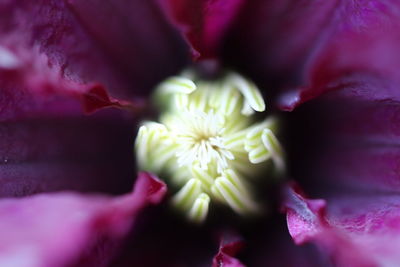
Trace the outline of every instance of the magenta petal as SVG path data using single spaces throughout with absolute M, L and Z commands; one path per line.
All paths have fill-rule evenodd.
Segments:
M 244 1 L 242 0 L 197 0 L 193 1 L 177 0 L 161 0 L 161 5 L 173 24 L 179 29 L 191 47 L 191 51 L 193 59 L 202 59 L 215 58 L 218 54 L 224 36 L 229 27 L 232 23 Z
M 103 196 L 84 196 L 73 193 L 46 194 L 18 199 L 4 199 L 0 201 L 0 232 L 0 266 L 7 266 L 51 267 L 70 266 L 105 266 L 112 256 L 120 241 L 130 229 L 133 221 L 140 211 L 149 204 L 158 204 L 167 190 L 165 184 L 146 173 L 140 173 L 132 194 L 114 198 Z
M 289 231 L 296 243 L 301 244 L 308 242 L 313 242 L 320 246 L 321 250 L 330 254 L 336 266 L 395 266 L 400 260 L 398 252 L 400 244 L 400 216 L 399 211 L 400 199 L 397 195 L 372 193 L 367 194 L 353 193 L 348 194 L 336 193 L 327 198 L 326 202 L 322 200 L 311 200 L 306 198 L 299 193 L 292 189 L 288 189 L 285 204 Z
M 231 236 L 227 236 L 222 239 L 220 244 L 219 251 L 215 257 L 214 257 L 212 266 L 215 267 L 223 266 L 230 267 L 244 267 L 244 266 L 239 260 L 235 258 L 235 255 L 242 249 L 244 245 L 243 241 L 237 238 Z

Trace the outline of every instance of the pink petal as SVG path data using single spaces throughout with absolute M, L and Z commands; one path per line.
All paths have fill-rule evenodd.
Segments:
M 335 193 L 325 201 L 321 200 L 309 200 L 300 193 L 292 189 L 288 189 L 285 206 L 289 231 L 296 243 L 301 244 L 308 242 L 313 242 L 320 246 L 321 250 L 331 255 L 336 266 L 395 266 L 400 260 L 398 252 L 400 241 L 399 237 L 400 229 L 400 216 L 397 212 L 400 204 L 400 200 L 396 195 L 390 194 L 368 193 Z
M 165 184 L 146 173 L 140 173 L 132 194 L 114 198 L 102 196 L 83 196 L 72 193 L 46 194 L 18 199 L 4 199 L 0 201 L 0 214 L 1 218 L 0 225 L 0 266 L 34 267 L 71 266 L 105 266 L 113 254 L 113 250 L 118 247 L 119 242 L 131 228 L 132 223 L 142 209 L 149 204 L 158 204 L 167 190 Z
M 218 55 L 221 48 L 221 43 L 225 34 L 235 17 L 244 2 L 243 0 L 197 0 L 193 1 L 177 0 L 161 0 L 161 5 L 173 24 L 180 30 L 191 48 L 191 54 L 194 59 L 201 59 L 214 58 Z
M 228 267 L 243 267 L 246 266 L 242 264 L 239 260 L 235 258 L 235 255 L 242 249 L 244 245 L 243 241 L 239 239 L 232 236 L 229 236 L 222 239 L 220 244 L 219 251 L 213 260 L 213 267 L 217 267 L 221 266 Z

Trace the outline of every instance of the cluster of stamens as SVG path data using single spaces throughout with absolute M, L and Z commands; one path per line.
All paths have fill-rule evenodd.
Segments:
M 170 78 L 159 85 L 154 96 L 158 106 L 162 108 L 162 114 L 158 122 L 144 122 L 140 128 L 136 141 L 137 160 L 140 169 L 150 171 L 167 177 L 169 183 L 179 189 L 173 198 L 174 205 L 185 212 L 191 220 L 201 222 L 206 218 L 211 200 L 226 204 L 240 214 L 256 213 L 260 208 L 252 198 L 248 182 L 265 168 L 268 161 L 272 160 L 276 169 L 282 170 L 284 166 L 282 149 L 274 133 L 276 126 L 275 118 L 268 118 L 259 122 L 255 119 L 255 112 L 263 112 L 265 108 L 265 103 L 257 87 L 251 82 L 236 73 L 228 73 L 221 79 L 217 81 L 212 81 L 196 79 L 190 75 L 184 75 Z

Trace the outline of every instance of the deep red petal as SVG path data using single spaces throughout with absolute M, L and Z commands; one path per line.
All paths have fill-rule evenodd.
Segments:
M 83 196 L 72 193 L 46 194 L 18 199 L 4 199 L 0 201 L 0 211 L 1 215 L 0 228 L 0 234 L 0 266 L 22 266 L 41 267 L 64 266 L 106 266 L 121 240 L 130 229 L 133 222 L 143 208 L 149 204 L 155 204 L 160 201 L 166 190 L 165 184 L 148 174 L 140 172 L 133 194 L 113 198 L 102 196 Z
M 221 45 L 226 32 L 232 23 L 244 1 L 242 0 L 198 0 L 194 1 L 176 0 L 161 0 L 161 5 L 173 24 L 179 29 L 187 41 L 191 48 L 191 54 L 194 59 L 204 59 L 215 58 L 218 56 Z

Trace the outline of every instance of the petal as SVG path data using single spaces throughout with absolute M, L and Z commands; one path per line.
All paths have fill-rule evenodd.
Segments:
M 202 59 L 215 58 L 218 54 L 224 36 L 230 25 L 231 25 L 244 1 L 245 0 L 198 0 L 194 1 L 174 0 L 161 0 L 161 6 L 173 25 L 178 28 L 190 46 L 193 59 Z
M 291 1 L 249 1 L 238 21 L 229 44 L 231 48 L 227 56 L 231 58 L 236 58 L 236 62 L 241 68 L 250 72 L 261 81 L 277 83 L 280 87 L 295 88 L 286 91 L 280 98 L 278 103 L 282 109 L 291 110 L 301 103 L 313 98 L 334 87 L 328 87 L 329 82 L 342 76 L 361 71 L 366 71 L 377 74 L 399 72 L 397 46 L 400 39 L 399 30 L 399 19 L 400 13 L 398 1 L 389 0 L 381 1 L 369 0 L 347 1 Z M 248 42 L 239 42 L 244 39 Z
M 0 197 L 11 196 L 23 196 L 41 192 L 65 190 L 89 191 L 115 193 L 122 193 L 127 191 L 131 186 L 134 171 L 133 147 L 133 138 L 131 121 L 123 118 L 120 113 L 114 113 L 106 111 L 89 117 L 77 116 L 72 116 L 31 119 L 20 119 L 16 121 L 4 121 L 0 123 Z
M 313 242 L 320 246 L 321 250 L 327 252 L 331 257 L 336 266 L 396 266 L 400 260 L 398 252 L 400 241 L 399 237 L 400 225 L 400 216 L 398 212 L 400 198 L 393 194 L 379 194 L 375 193 L 363 194 L 354 193 L 350 194 L 336 192 L 327 198 L 326 202 L 322 200 L 311 200 L 306 198 L 299 192 L 292 188 L 287 190 L 286 208 L 289 231 L 296 243 L 301 244 L 307 242 Z
M 161 79 L 180 68 L 184 62 L 184 55 L 180 52 L 181 42 L 173 33 L 155 5 L 149 2 L 120 0 L 111 2 L 69 0 L 71 1 L 45 1 L 32 3 L 31 1 L 3 1 L 0 7 L 1 27 L 0 26 L 1 45 L 9 47 L 29 55 L 36 51 L 45 56 L 51 66 L 61 74 L 62 78 L 81 83 L 100 83 L 109 89 L 113 96 L 131 100 L 139 93 L 144 94 Z
M 131 228 L 132 223 L 142 209 L 149 204 L 159 203 L 166 191 L 166 185 L 147 173 L 140 173 L 132 194 L 114 198 L 102 196 L 84 196 L 73 193 L 45 194 L 19 199 L 4 199 L 0 201 L 0 214 L 1 218 L 0 227 L 1 234 L 0 259 L 0 266 L 39 267 L 64 266 L 106 266 L 121 240 Z
M 277 266 L 294 267 L 299 266 L 316 267 L 323 266 L 325 267 L 332 266 L 328 258 L 320 252 L 314 244 L 295 245 L 291 237 L 288 232 L 285 218 L 279 214 L 275 214 L 275 217 L 267 217 L 266 220 L 260 221 L 254 226 L 249 227 L 247 231 L 248 235 L 245 236 L 246 245 L 243 252 L 241 255 L 241 260 L 249 266 Z
M 38 51 L 38 47 L 30 48 L 21 48 L 21 43 L 15 43 L 15 47 L 2 46 L 0 42 L 0 84 L 5 92 L 1 92 L 4 97 L 25 96 L 25 94 L 31 94 L 35 96 L 26 97 L 26 99 L 33 98 L 30 102 L 34 102 L 38 98 L 48 97 L 52 98 L 56 95 L 66 98 L 64 106 L 69 107 L 73 101 L 80 101 L 85 112 L 90 113 L 105 107 L 114 107 L 134 109 L 139 105 L 131 102 L 120 100 L 110 97 L 103 85 L 96 83 L 84 83 L 73 81 L 63 77 L 62 70 L 60 67 L 51 65 L 49 58 L 44 54 Z M 15 105 L 22 106 L 26 103 L 21 103 L 14 101 L 9 104 L 13 109 Z
M 0 186 L 0 196 L 22 196 L 40 192 L 55 191 L 66 189 L 82 191 L 97 191 L 113 193 L 123 193 L 130 187 L 134 161 L 132 156 L 134 119 L 132 113 L 113 110 L 103 110 L 91 116 L 84 116 L 81 105 L 87 113 L 106 106 L 125 107 L 125 103 L 109 97 L 102 86 L 97 84 L 83 84 L 63 78 L 59 69 L 50 65 L 46 55 L 37 50 L 21 50 L 17 47 L 0 47 L 0 135 Z
M 370 74 L 354 76 L 348 83 L 339 84 L 335 92 L 329 93 L 308 104 L 291 119 L 289 132 L 294 133 L 290 136 L 292 155 L 292 176 L 299 178 L 303 184 L 307 182 L 307 189 L 316 193 L 324 188 L 328 190 L 331 186 L 361 190 L 376 190 L 388 192 L 398 192 L 400 188 L 399 164 L 400 154 L 398 143 L 400 133 L 399 126 L 400 121 L 399 114 L 400 104 L 398 82 L 392 79 L 374 76 Z
M 233 236 L 229 236 L 227 237 L 226 237 L 221 240 L 219 250 L 216 256 L 214 257 L 212 266 L 215 267 L 223 266 L 230 267 L 243 267 L 246 266 L 242 264 L 239 260 L 235 258 L 235 255 L 241 250 L 244 245 L 244 243 L 239 239 Z
M 210 266 L 214 255 L 218 248 L 217 243 L 213 236 L 214 228 L 205 226 L 199 227 L 181 219 L 183 218 L 178 214 L 174 213 L 166 206 L 166 204 L 146 211 L 135 224 L 135 228 L 128 241 L 114 261 L 111 266 L 125 267 L 132 266 L 144 266 L 148 267 L 155 266 Z

